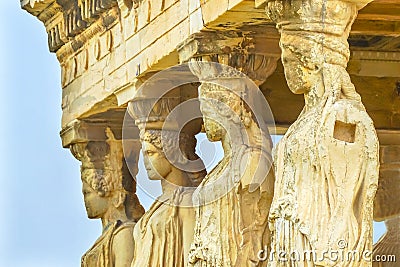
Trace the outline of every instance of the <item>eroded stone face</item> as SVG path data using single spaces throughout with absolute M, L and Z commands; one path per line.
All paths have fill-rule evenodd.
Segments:
M 210 141 L 216 142 L 217 141 L 221 141 L 224 134 L 226 134 L 225 131 L 224 127 L 219 123 L 216 115 L 217 111 L 218 113 L 217 106 L 213 105 L 213 103 L 205 99 L 200 98 L 200 108 L 203 115 L 204 115 L 203 120 L 204 127 L 207 137 Z
M 84 197 L 84 201 L 88 217 L 91 219 L 98 219 L 104 217 L 110 205 L 110 202 L 109 197 L 101 196 L 101 194 L 93 189 L 84 179 L 82 182 L 82 192 Z
M 311 63 L 305 64 L 300 59 L 306 57 L 298 53 L 293 53 L 293 47 L 297 46 L 293 43 L 291 47 L 283 45 L 286 41 L 281 41 L 282 55 L 282 64 L 283 62 L 285 76 L 287 80 L 288 85 L 291 91 L 296 94 L 303 94 L 309 92 L 320 74 L 319 73 L 321 66 L 316 65 Z M 298 42 L 297 45 L 305 46 L 305 44 Z

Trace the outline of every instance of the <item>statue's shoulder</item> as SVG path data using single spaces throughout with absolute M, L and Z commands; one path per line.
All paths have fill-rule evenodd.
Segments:
M 171 201 L 175 206 L 184 207 L 191 207 L 193 204 L 193 194 L 195 190 L 195 188 L 192 188 L 188 187 L 186 188 L 178 188 L 175 190 L 173 195 Z
M 130 221 L 121 222 L 123 221 L 118 220 L 115 224 L 114 228 L 113 235 L 114 236 L 121 234 L 129 233 L 133 233 L 133 230 L 136 224 L 136 222 L 132 221 L 128 220 Z

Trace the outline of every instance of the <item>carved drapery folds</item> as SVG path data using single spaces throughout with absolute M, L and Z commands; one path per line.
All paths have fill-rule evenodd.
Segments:
M 350 54 L 347 41 L 351 26 L 357 14 L 357 10 L 371 1 L 277 0 L 268 2 L 267 9 L 270 18 L 276 22 L 281 35 L 282 60 L 288 85 L 293 92 L 305 94 L 305 106 L 299 117 L 290 127 L 276 148 L 275 167 L 276 173 L 275 193 L 269 217 L 273 240 L 272 251 L 280 251 L 302 253 L 308 251 L 315 251 L 318 257 L 298 260 L 292 258 L 285 262 L 276 257 L 268 266 L 288 266 L 292 264 L 299 266 L 371 266 L 371 258 L 361 257 L 360 261 L 353 259 L 333 259 L 320 253 L 336 250 L 346 253 L 350 250 L 362 255 L 372 251 L 372 227 L 373 201 L 377 186 L 379 166 L 378 157 L 378 140 L 372 121 L 366 112 L 345 68 Z

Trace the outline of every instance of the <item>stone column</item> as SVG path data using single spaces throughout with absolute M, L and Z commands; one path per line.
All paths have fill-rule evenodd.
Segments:
M 268 105 L 258 87 L 275 69 L 278 56 L 253 53 L 256 38 L 244 38 L 235 46 L 235 41 L 229 37 L 218 43 L 218 34 L 211 38 L 209 33 L 204 36 L 194 36 L 179 48 L 181 61 L 187 61 L 191 70 L 200 80 L 199 94 L 201 111 L 203 115 L 204 129 L 210 142 L 221 141 L 224 149 L 224 158 L 205 179 L 193 195 L 197 210 L 195 234 L 189 257 L 190 266 L 263 266 L 267 262 L 259 256 L 264 251 L 266 255 L 270 242 L 270 237 L 267 223 L 268 213 L 272 199 L 274 178 L 269 169 L 272 161 L 271 156 L 272 143 L 269 134 L 267 112 L 263 105 Z
M 304 95 L 305 105 L 297 120 L 292 124 L 276 148 L 275 171 L 276 176 L 275 193 L 269 216 L 270 226 L 272 233 L 272 250 L 276 252 L 283 251 L 283 256 L 277 256 L 269 262 L 269 266 L 373 266 L 369 255 L 372 249 L 373 204 L 379 177 L 379 145 L 377 135 L 372 121 L 365 109 L 346 69 L 350 54 L 349 45 L 347 41 L 352 25 L 360 9 L 372 0 L 268 0 L 266 9 L 270 19 L 277 23 L 277 27 L 281 35 L 280 44 L 282 51 L 282 61 L 288 86 L 293 93 Z M 344 257 L 336 257 L 329 255 L 330 251 L 337 251 Z M 355 257 L 346 256 L 355 251 Z M 305 257 L 311 250 L 312 256 Z
M 373 253 L 373 266 L 380 267 L 380 266 L 385 267 L 398 266 L 398 261 L 400 258 L 400 202 L 399 194 L 400 190 L 400 144 L 394 145 L 381 144 L 380 153 L 380 158 L 381 164 L 380 171 L 379 184 L 374 205 L 374 219 L 377 221 L 384 221 L 387 228 L 387 231 L 384 235 L 374 246 Z
M 82 190 L 87 214 L 90 219 L 101 219 L 103 228 L 101 236 L 94 244 L 82 257 L 82 267 L 97 266 L 101 267 L 112 266 L 129 266 L 133 258 L 133 229 L 136 223 L 143 214 L 144 210 L 136 195 L 136 185 L 135 176 L 138 170 L 137 165 L 140 148 L 137 129 L 132 129 L 132 139 L 126 141 L 130 142 L 130 151 L 123 151 L 122 134 L 122 123 L 113 123 L 105 120 L 88 119 L 77 121 L 61 132 L 64 147 L 68 147 L 76 158 L 82 163 L 81 168 Z M 134 135 L 136 130 L 136 140 Z

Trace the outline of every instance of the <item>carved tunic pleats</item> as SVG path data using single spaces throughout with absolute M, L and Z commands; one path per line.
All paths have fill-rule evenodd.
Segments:
M 112 224 L 108 226 L 100 237 L 96 241 L 94 245 L 82 256 L 81 263 L 81 267 L 111 267 L 115 266 L 114 264 L 113 255 L 111 250 L 114 237 L 122 230 L 129 228 L 133 229 L 136 224 L 133 222 L 129 222 L 121 223 L 121 221 L 117 221 Z
M 339 258 L 335 261 L 323 255 L 324 251 L 336 251 L 340 252 L 357 251 L 361 258 L 364 251 L 372 252 L 372 225 L 373 203 L 378 177 L 378 143 L 373 124 L 361 103 L 354 100 L 336 100 L 331 92 L 325 92 L 325 99 L 313 108 L 308 110 L 304 110 L 298 119 L 290 128 L 278 145 L 275 152 L 276 173 L 275 194 L 270 213 L 270 225 L 273 232 L 273 245 L 272 250 L 276 252 L 283 251 L 289 255 L 294 252 L 302 255 L 308 251 L 314 251 L 318 257 L 307 261 L 297 260 L 280 261 L 276 254 L 268 266 L 371 266 L 364 259 L 353 261 Z M 333 137 L 339 122 L 356 126 L 354 140 L 343 141 Z
M 134 258 L 131 267 L 184 267 L 184 259 L 188 255 L 184 255 L 183 242 L 184 235 L 183 232 L 183 225 L 185 222 L 181 216 L 180 209 L 189 209 L 186 208 L 167 204 L 172 203 L 178 204 L 184 198 L 191 198 L 192 191 L 183 191 L 180 189 L 176 189 L 173 195 L 165 194 L 160 196 L 152 205 L 142 218 L 138 222 L 134 230 L 135 249 Z M 193 219 L 195 217 L 193 209 Z
M 219 163 L 215 169 L 208 174 L 196 191 L 194 197 L 194 202 L 200 204 L 197 210 L 197 218 L 194 241 L 189 259 L 192 265 L 197 267 L 258 266 L 266 266 L 266 261 L 258 260 L 257 253 L 261 250 L 269 247 L 269 233 L 267 225 L 267 216 L 273 193 L 273 177 L 267 177 L 256 191 L 250 193 L 246 187 L 240 182 L 238 167 L 245 154 L 251 152 L 244 145 L 232 149 L 232 157 L 227 156 Z M 216 197 L 217 192 L 224 192 L 221 198 Z M 270 157 L 259 150 L 255 153 L 261 152 L 264 158 Z

